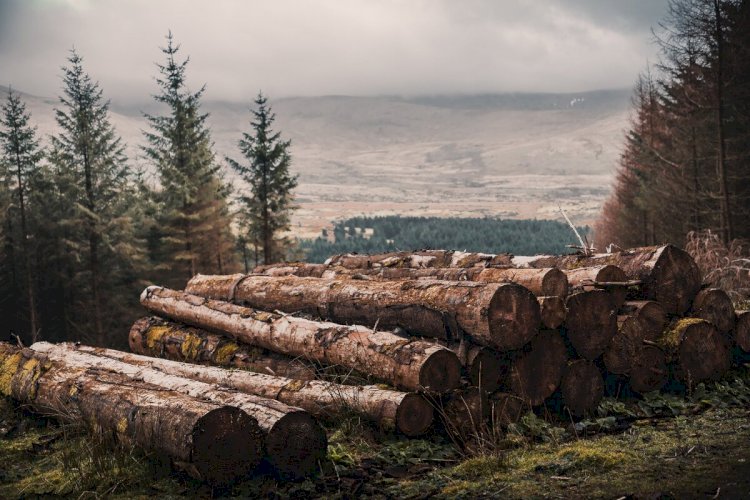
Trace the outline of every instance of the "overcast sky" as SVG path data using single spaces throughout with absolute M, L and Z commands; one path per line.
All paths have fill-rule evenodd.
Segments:
M 665 13 L 667 0 L 135 0 L 0 0 L 0 83 L 35 95 L 50 96 L 59 94 L 61 66 L 73 45 L 83 57 L 85 69 L 102 84 L 106 95 L 116 100 L 144 101 L 154 90 L 155 62 L 162 60 L 159 49 L 169 28 L 191 60 L 187 78 L 193 89 L 206 82 L 208 99 L 249 100 L 261 89 L 272 97 L 339 94 L 356 95 L 387 94 L 402 95 L 518 91 L 571 92 L 596 89 L 630 87 L 648 60 L 656 58 L 650 30 Z

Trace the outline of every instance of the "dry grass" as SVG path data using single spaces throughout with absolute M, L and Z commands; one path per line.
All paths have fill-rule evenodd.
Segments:
M 725 290 L 735 303 L 746 302 L 750 297 L 750 242 L 737 239 L 725 246 L 718 234 L 708 231 L 695 231 L 688 233 L 687 238 L 686 250 L 695 260 L 701 271 L 705 284 Z

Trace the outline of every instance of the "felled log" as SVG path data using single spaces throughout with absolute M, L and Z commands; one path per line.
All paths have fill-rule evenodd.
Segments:
M 613 337 L 604 354 L 603 359 L 605 366 L 610 373 L 629 376 L 636 363 L 645 347 L 658 341 L 667 324 L 667 317 L 662 306 L 657 301 L 635 301 L 626 303 L 623 310 L 628 312 L 617 317 L 617 332 Z
M 736 312 L 736 321 L 732 336 L 734 341 L 739 348 L 746 353 L 750 352 L 750 311 L 745 310 Z
M 87 427 L 111 437 L 122 443 L 165 454 L 194 477 L 218 483 L 227 482 L 246 475 L 260 462 L 262 455 L 262 437 L 257 421 L 235 405 L 207 401 L 111 370 L 80 366 L 66 359 L 52 361 L 42 353 L 0 343 L 0 393 L 27 404 L 38 412 Z
M 387 329 L 401 328 L 410 334 L 450 340 L 460 338 L 460 333 L 465 332 L 476 342 L 502 351 L 519 348 L 533 338 L 540 322 L 539 306 L 533 294 L 523 287 L 513 284 L 434 281 L 375 281 L 318 279 L 314 278 L 249 276 L 238 275 L 220 276 L 197 275 L 188 282 L 186 292 L 212 299 L 225 300 L 265 310 L 278 310 L 291 313 L 302 312 L 335 322 L 360 324 Z
M 78 346 L 77 351 L 118 360 L 133 365 L 152 368 L 171 375 L 193 379 L 265 398 L 277 400 L 290 406 L 304 409 L 314 416 L 328 419 L 341 417 L 353 412 L 366 418 L 387 429 L 396 428 L 409 437 L 423 434 L 433 422 L 433 407 L 420 395 L 381 388 L 377 386 L 352 386 L 317 380 L 305 381 L 238 370 L 230 370 L 209 366 L 196 366 L 169 360 L 137 355 L 101 348 Z
M 714 325 L 718 329 L 720 333 L 728 333 L 734 328 L 736 318 L 733 304 L 731 299 L 727 293 L 720 289 L 716 288 L 708 288 L 702 290 L 696 295 L 691 308 L 691 316 L 703 319 Z
M 239 408 L 255 419 L 264 435 L 264 449 L 268 461 L 282 477 L 295 479 L 311 475 L 318 467 L 318 462 L 326 455 L 327 439 L 324 431 L 313 417 L 307 412 L 271 399 L 229 390 L 213 384 L 175 375 L 143 365 L 129 363 L 114 351 L 101 348 L 87 348 L 70 344 L 51 344 L 44 342 L 37 342 L 30 348 L 34 351 L 45 355 L 55 362 L 64 363 L 68 366 L 83 369 L 92 368 L 121 374 L 133 380 L 140 380 L 161 388 L 182 393 L 197 399 L 207 400 L 213 403 Z M 194 370 L 200 370 L 198 366 L 184 365 Z M 122 354 L 130 359 L 134 359 L 135 355 Z
M 313 380 L 316 376 L 315 370 L 306 361 L 277 354 L 268 350 L 240 343 L 229 337 L 213 334 L 208 331 L 155 317 L 145 317 L 136 321 L 131 328 L 129 335 L 129 348 L 134 353 L 185 362 L 228 367 L 302 380 Z
M 593 360 L 603 354 L 617 331 L 617 311 L 608 293 L 602 290 L 577 292 L 567 297 L 566 306 L 568 311 L 564 325 L 565 335 L 579 356 L 586 359 Z
M 712 325 L 703 319 L 695 318 L 684 318 L 675 321 L 667 328 L 659 340 L 659 344 L 667 354 L 668 361 L 672 362 L 675 379 L 688 385 L 692 386 L 706 380 L 717 380 L 729 369 L 731 360 L 728 340 Z
M 556 329 L 563 324 L 567 316 L 567 310 L 565 298 L 558 296 L 539 296 L 538 300 L 540 307 L 541 324 L 543 328 L 550 329 Z
M 701 285 L 701 273 L 690 255 L 674 246 L 666 245 L 658 247 L 642 247 L 609 254 L 553 256 L 513 257 L 513 264 L 518 267 L 532 267 L 536 268 L 557 267 L 563 270 L 604 265 L 614 265 L 622 269 L 630 280 L 638 280 L 642 282 L 643 298 L 660 302 L 668 314 L 679 315 L 688 310 Z
M 322 277 L 323 274 L 329 267 L 323 264 L 319 264 L 296 262 L 291 263 L 271 264 L 258 266 L 253 269 L 253 274 L 260 274 L 270 276 L 279 276 L 294 275 L 302 277 Z
M 576 359 L 569 362 L 563 375 L 560 387 L 561 394 L 564 405 L 574 417 L 582 417 L 594 411 L 604 395 L 604 380 L 600 371 L 593 362 L 583 359 Z
M 490 348 L 475 345 L 464 342 L 460 344 L 454 343 L 446 344 L 457 356 L 465 371 L 472 386 L 480 388 L 486 392 L 492 392 L 497 390 L 506 374 L 507 368 L 507 363 L 500 353 Z
M 454 440 L 458 440 L 460 445 L 466 446 L 483 433 L 490 410 L 490 406 L 486 392 L 475 387 L 469 387 L 455 390 L 443 396 L 443 405 L 439 413 L 447 430 Z
M 502 385 L 504 391 L 509 392 L 519 397 L 533 407 L 542 404 L 546 398 L 553 394 L 559 385 L 568 360 L 566 346 L 559 332 L 552 330 L 542 330 L 531 342 L 522 349 L 509 356 L 506 381 Z
M 603 289 L 609 293 L 612 299 L 613 305 L 617 309 L 625 302 L 627 294 L 627 286 L 616 284 L 619 283 L 626 283 L 628 279 L 624 271 L 618 267 L 613 265 L 600 265 L 602 266 L 584 267 L 569 269 L 564 271 L 567 277 L 570 287 L 574 291 L 585 291 L 599 289 Z
M 642 394 L 658 390 L 664 387 L 668 381 L 669 373 L 666 355 L 663 350 L 656 346 L 650 345 L 646 345 L 640 352 L 638 357 L 634 361 L 629 373 L 628 383 L 631 389 L 636 392 Z
M 508 254 L 489 254 L 470 252 L 435 250 L 425 250 L 413 252 L 394 252 L 370 255 L 364 254 L 345 254 L 333 256 L 324 263 L 330 267 L 340 267 L 356 269 L 394 267 L 417 268 L 448 267 L 458 267 L 465 268 L 477 266 L 488 267 L 509 266 L 512 256 Z
M 531 407 L 521 398 L 515 395 L 505 392 L 499 391 L 489 395 L 490 413 L 490 421 L 496 429 L 502 430 L 506 429 L 509 424 L 516 423 L 520 420 L 522 416 L 531 410 Z
M 387 381 L 393 385 L 410 390 L 425 390 L 441 393 L 457 387 L 460 382 L 460 364 L 455 354 L 448 349 L 423 340 L 409 340 L 387 332 L 378 332 L 359 326 L 346 326 L 332 323 L 312 321 L 287 315 L 266 312 L 154 286 L 145 289 L 141 296 L 141 304 L 153 313 L 202 328 L 227 334 L 243 342 L 295 357 L 303 357 L 324 363 L 344 366 Z

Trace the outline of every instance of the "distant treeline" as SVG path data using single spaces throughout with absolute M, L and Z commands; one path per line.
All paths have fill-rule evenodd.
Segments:
M 509 252 L 518 255 L 530 255 L 542 253 L 564 253 L 568 244 L 575 244 L 577 240 L 570 226 L 562 222 L 547 220 L 503 220 L 491 218 L 452 218 L 385 216 L 381 217 L 354 217 L 335 223 L 332 236 L 326 229 L 318 239 L 301 241 L 300 246 L 309 262 L 322 262 L 333 254 L 354 252 L 361 253 L 371 253 L 397 250 L 432 249 L 451 249 L 493 253 Z M 589 227 L 583 227 L 578 229 L 582 235 L 588 233 Z

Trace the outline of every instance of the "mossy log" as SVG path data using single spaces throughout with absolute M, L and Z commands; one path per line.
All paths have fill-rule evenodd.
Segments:
M 579 356 L 586 359 L 593 360 L 603 354 L 617 331 L 617 311 L 609 294 L 602 290 L 576 292 L 568 297 L 566 302 L 567 312 L 564 328 L 566 337 Z
M 409 340 L 387 332 L 377 332 L 364 327 L 313 321 L 292 316 L 266 312 L 159 287 L 153 286 L 145 289 L 141 296 L 141 304 L 155 314 L 192 325 L 232 336 L 240 341 L 294 357 L 303 357 L 328 364 L 344 366 L 386 381 L 395 386 L 409 390 L 425 390 L 433 392 L 445 392 L 457 387 L 460 381 L 460 364 L 455 354 L 448 349 L 423 340 Z
M 262 434 L 257 421 L 235 405 L 215 402 L 189 396 L 180 391 L 170 390 L 118 371 L 80 365 L 69 359 L 52 360 L 43 353 L 0 343 L 0 394 L 12 397 L 40 413 L 87 427 L 93 431 L 115 439 L 119 442 L 164 454 L 169 457 L 179 466 L 195 477 L 217 483 L 224 483 L 246 475 L 252 471 L 262 458 Z
M 602 266 L 584 267 L 569 269 L 564 271 L 572 291 L 585 291 L 599 289 L 603 289 L 610 295 L 615 308 L 619 308 L 625 302 L 627 295 L 627 286 L 614 283 L 626 283 L 628 279 L 624 271 L 618 267 L 613 265 L 600 265 Z
M 583 359 L 577 359 L 569 361 L 561 381 L 560 388 L 563 403 L 572 416 L 579 418 L 592 413 L 597 407 L 604 395 L 604 379 L 598 367 L 591 361 Z
M 134 353 L 190 363 L 213 365 L 240 369 L 301 380 L 311 380 L 316 377 L 316 373 L 310 362 L 299 358 L 292 358 L 275 353 L 265 349 L 240 343 L 230 337 L 214 334 L 205 330 L 166 320 L 156 317 L 144 317 L 134 323 L 129 333 L 129 348 Z
M 490 421 L 495 428 L 502 431 L 506 429 L 508 425 L 518 422 L 522 416 L 532 410 L 526 401 L 515 395 L 505 392 L 499 391 L 489 395 L 490 413 Z
M 431 426 L 433 418 L 433 407 L 421 396 L 414 393 L 405 393 L 372 385 L 364 386 L 345 385 L 319 380 L 304 381 L 239 370 L 230 370 L 209 366 L 198 366 L 174 361 L 101 348 L 84 346 L 74 346 L 76 352 L 113 359 L 131 365 L 153 369 L 169 375 L 191 379 L 263 398 L 276 400 L 289 406 L 304 409 L 312 415 L 329 420 L 340 418 L 354 413 L 378 424 L 386 430 L 396 429 L 409 436 L 421 435 Z
M 315 278 L 250 276 L 237 275 L 221 276 L 196 275 L 187 283 L 186 292 L 208 298 L 224 300 L 266 310 L 276 310 L 292 313 L 301 312 L 339 323 L 358 324 L 387 329 L 401 328 L 411 335 L 434 337 L 447 340 L 461 339 L 463 331 L 476 343 L 503 351 L 519 348 L 533 338 L 540 322 L 539 304 L 533 294 L 523 287 L 512 283 L 491 283 L 430 281 L 375 281 L 319 279 Z
M 736 322 L 732 333 L 732 337 L 735 343 L 740 349 L 746 353 L 750 353 L 750 311 L 746 310 L 741 311 L 736 311 Z
M 324 263 L 331 267 L 342 267 L 352 269 L 381 268 L 429 268 L 452 267 L 468 268 L 476 266 L 487 267 L 509 266 L 512 258 L 511 254 L 489 254 L 469 252 L 438 250 L 425 250 L 412 252 L 394 252 L 368 255 L 364 254 L 344 254 L 332 256 Z
M 504 372 L 507 373 L 506 379 L 501 385 L 504 391 L 509 392 L 519 397 L 533 407 L 542 404 L 546 398 L 553 394 L 559 385 L 568 360 L 568 356 L 565 344 L 559 332 L 555 330 L 541 330 L 537 336 L 527 345 L 522 349 L 506 356 L 508 365 Z
M 628 313 L 617 316 L 617 332 L 607 347 L 603 357 L 604 364 L 608 371 L 614 374 L 629 376 L 643 350 L 648 344 L 657 342 L 667 324 L 667 316 L 663 308 L 657 301 L 634 301 L 626 303 L 622 310 Z
M 708 288 L 700 291 L 696 296 L 693 302 L 690 315 L 699 318 L 703 319 L 714 325 L 720 333 L 728 333 L 734 328 L 736 319 L 733 303 L 728 294 L 722 290 L 717 288 Z
M 326 454 L 327 441 L 325 432 L 309 413 L 299 408 L 292 407 L 275 400 L 235 391 L 210 383 L 154 369 L 150 365 L 130 363 L 128 359 L 134 359 L 136 355 L 100 348 L 89 348 L 66 343 L 56 344 L 38 342 L 30 347 L 34 351 L 48 356 L 52 361 L 83 369 L 93 369 L 115 372 L 134 380 L 140 380 L 167 390 L 183 393 L 194 398 L 241 409 L 256 420 L 264 436 L 264 450 L 269 462 L 283 478 L 297 479 L 311 475 L 318 469 L 318 463 Z M 198 366 L 184 365 L 194 370 L 200 370 Z
M 540 307 L 541 327 L 548 329 L 557 329 L 564 323 L 567 316 L 567 310 L 565 298 L 558 296 L 539 296 L 538 300 Z
M 700 318 L 685 318 L 673 321 L 659 339 L 659 346 L 666 352 L 668 361 L 672 363 L 675 379 L 688 385 L 693 386 L 705 380 L 717 380 L 729 370 L 731 361 L 729 342 L 713 325 Z
M 701 285 L 701 274 L 695 262 L 688 253 L 672 245 L 636 248 L 608 254 L 553 256 L 513 257 L 513 264 L 517 267 L 532 267 L 536 268 L 557 267 L 564 270 L 606 265 L 615 265 L 624 271 L 629 280 L 641 280 L 642 298 L 659 301 L 668 314 L 677 315 L 685 313 L 689 308 Z

